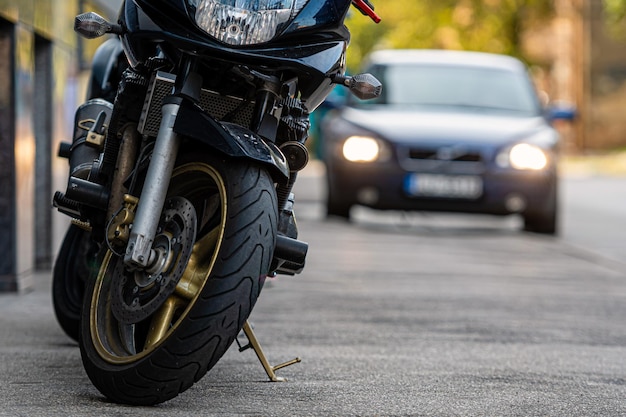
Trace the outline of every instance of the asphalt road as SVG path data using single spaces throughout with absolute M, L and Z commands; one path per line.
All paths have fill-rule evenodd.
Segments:
M 137 408 L 110 404 L 92 387 L 82 368 L 78 348 L 60 331 L 51 309 L 48 274 L 39 274 L 36 291 L 23 295 L 0 295 L 0 416 L 139 416 L 211 416 L 250 415 L 269 416 L 393 416 L 398 415 L 453 416 L 611 416 L 626 415 L 626 263 L 623 262 L 626 178 L 571 178 L 563 182 L 563 235 L 555 238 L 519 233 L 517 220 L 450 215 L 407 215 L 356 210 L 357 221 L 350 225 L 321 219 L 318 183 L 306 176 L 299 185 L 300 236 L 311 244 L 306 271 L 296 278 L 280 277 L 268 283 L 251 319 L 271 361 L 280 362 L 299 355 L 303 362 L 276 372 L 290 380 L 284 383 L 269 383 L 253 352 L 231 349 L 208 375 L 180 397 L 154 408 Z

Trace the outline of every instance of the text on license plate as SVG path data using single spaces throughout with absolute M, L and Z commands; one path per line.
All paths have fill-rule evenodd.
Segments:
M 405 191 L 408 195 L 415 196 L 431 197 L 450 198 L 475 199 L 479 198 L 482 194 L 483 190 L 483 182 L 481 177 L 469 175 L 454 175 L 426 174 L 414 173 L 407 176 L 404 186 Z

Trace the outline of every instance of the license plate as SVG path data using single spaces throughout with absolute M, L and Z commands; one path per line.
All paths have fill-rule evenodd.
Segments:
M 477 199 L 482 195 L 483 189 L 483 182 L 481 177 L 469 175 L 452 175 L 430 174 L 421 174 L 417 173 L 408 175 L 405 181 L 404 190 L 409 196 L 423 197 L 473 199 Z

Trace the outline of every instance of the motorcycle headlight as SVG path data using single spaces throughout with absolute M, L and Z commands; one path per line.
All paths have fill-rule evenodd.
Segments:
M 220 41 L 232 45 L 249 45 L 267 42 L 274 38 L 285 25 L 290 22 L 309 0 L 188 0 L 189 4 L 195 7 L 195 20 L 198 26 L 211 36 Z

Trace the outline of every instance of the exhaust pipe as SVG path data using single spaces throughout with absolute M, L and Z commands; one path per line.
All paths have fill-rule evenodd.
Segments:
M 298 274 L 303 270 L 308 249 L 308 243 L 282 235 L 278 235 L 274 252 L 274 258 L 272 264 L 272 270 L 278 274 L 293 275 Z

